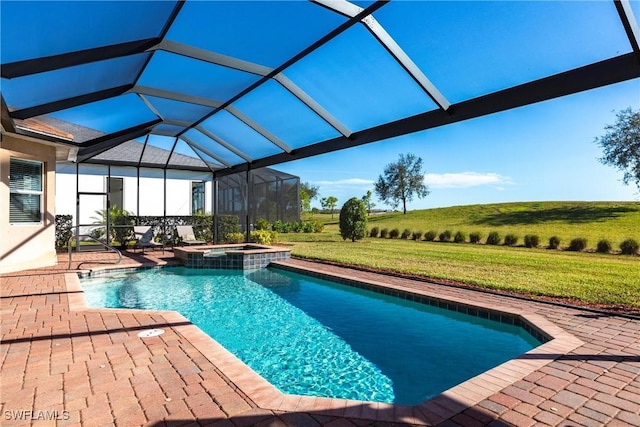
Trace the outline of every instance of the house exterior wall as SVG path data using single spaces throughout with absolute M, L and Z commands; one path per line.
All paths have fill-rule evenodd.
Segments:
M 55 246 L 55 177 L 56 149 L 51 146 L 37 143 L 30 138 L 23 139 L 19 137 L 3 134 L 0 144 L 0 197 L 1 201 L 0 206 L 0 273 L 5 273 L 28 269 L 55 265 L 57 261 Z M 37 224 L 10 224 L 9 204 L 10 194 L 9 184 L 10 176 L 10 157 L 43 162 L 43 175 L 42 222 Z
M 138 209 L 138 180 L 136 168 L 127 168 L 111 167 L 111 178 L 123 178 L 123 204 L 122 208 L 135 215 L 146 216 L 164 216 L 164 197 L 163 170 L 140 168 L 139 191 L 140 204 Z M 191 182 L 196 181 L 205 181 L 205 213 L 211 213 L 211 174 L 185 171 L 167 171 L 166 196 L 167 194 L 166 212 L 167 216 L 178 215 L 191 215 Z M 59 163 L 57 167 L 57 175 L 56 210 L 57 214 L 73 215 L 75 225 L 76 210 L 76 165 L 68 163 Z M 106 192 L 109 172 L 106 166 L 82 164 L 79 169 L 79 191 L 84 192 Z M 106 200 L 105 196 L 89 195 L 80 195 L 80 224 L 90 224 L 96 221 L 96 212 L 106 208 Z

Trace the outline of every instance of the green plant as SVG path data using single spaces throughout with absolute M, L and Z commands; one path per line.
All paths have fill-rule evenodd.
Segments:
M 360 199 L 353 197 L 346 202 L 341 209 L 339 217 L 339 222 L 340 234 L 343 240 L 349 239 L 353 242 L 364 238 L 366 233 L 367 225 L 367 213 L 365 205 Z
M 256 221 L 255 226 L 255 230 L 271 230 L 271 225 L 269 221 L 267 219 L 263 218 L 258 218 Z
M 133 240 L 133 231 L 134 219 L 131 213 L 116 206 L 112 206 L 109 210 L 108 216 L 110 225 L 110 239 L 115 242 L 121 247 L 126 247 L 128 241 Z M 95 212 L 97 217 L 92 218 L 96 221 L 93 223 L 107 226 L 107 210 L 99 210 Z
M 315 226 L 314 222 L 309 221 L 305 221 L 301 223 L 301 231 L 305 233 L 313 233 L 315 230 Z
M 412 231 L 410 229 L 406 228 L 405 228 L 402 233 L 401 236 L 402 239 L 408 239 L 411 235 L 412 237 Z
M 398 238 L 400 236 L 400 232 L 398 228 L 393 228 L 389 233 L 389 237 L 392 239 Z
M 461 231 L 457 231 L 455 235 L 454 236 L 454 242 L 457 243 L 464 243 L 466 240 L 466 235 L 465 233 Z
M 72 223 L 73 215 L 55 215 L 55 245 L 56 249 L 67 248 L 68 242 L 72 235 Z
M 620 247 L 622 254 L 628 255 L 632 255 L 637 254 L 640 248 L 640 247 L 639 243 L 635 240 L 631 238 L 624 240 L 620 245 Z
M 325 226 L 324 223 L 318 220 L 314 220 L 316 221 L 313 221 L 314 228 L 314 232 L 317 233 L 321 233 L 324 229 Z
M 387 238 L 389 236 L 389 232 L 388 228 L 383 228 L 380 232 L 380 238 Z
M 378 227 L 372 227 L 369 234 L 370 237 L 378 237 L 378 236 L 380 232 Z
M 493 231 L 488 234 L 486 241 L 486 245 L 500 245 L 502 239 L 500 235 L 497 231 Z
M 549 248 L 552 249 L 558 249 L 560 245 L 560 238 L 556 236 L 552 236 L 549 240 Z
M 538 235 L 526 234 L 524 238 L 524 243 L 526 247 L 530 248 L 534 248 L 538 246 L 539 244 L 539 237 Z
M 414 233 L 413 231 L 412 239 L 415 241 L 420 241 L 423 235 L 423 232 L 421 231 L 415 231 Z
M 450 230 L 446 230 L 439 234 L 439 240 L 442 242 L 449 242 L 451 239 L 452 233 Z
M 587 239 L 582 237 L 578 237 L 571 240 L 567 250 L 572 251 L 582 251 L 586 249 L 587 245 Z
M 509 246 L 514 246 L 517 244 L 518 240 L 518 236 L 514 234 L 510 233 L 508 234 L 506 234 L 504 240 L 504 245 Z
M 469 236 L 469 241 L 472 243 L 476 243 L 474 244 L 480 243 L 482 236 L 483 235 L 479 232 L 471 232 Z
M 267 230 L 255 230 L 250 233 L 250 241 L 254 243 L 269 245 L 276 243 L 277 239 L 277 233 L 273 231 Z
M 225 243 L 241 243 L 245 242 L 245 238 L 246 238 L 245 234 L 237 232 L 238 233 L 227 233 L 224 238 Z
M 437 235 L 437 231 L 433 230 L 430 230 L 426 232 L 424 238 L 425 241 L 434 241 Z
M 217 223 L 218 231 L 217 236 L 225 236 L 230 233 L 240 233 L 239 221 L 239 217 L 235 215 L 219 215 L 217 219 Z
M 599 240 L 596 247 L 596 251 L 600 253 L 607 253 L 611 252 L 612 248 L 612 246 L 608 239 L 602 239 L 600 240 Z

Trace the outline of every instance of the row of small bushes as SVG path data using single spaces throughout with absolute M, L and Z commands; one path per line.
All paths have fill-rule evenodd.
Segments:
M 427 241 L 436 241 L 447 242 L 464 243 L 468 241 L 476 244 L 481 243 L 482 234 L 478 232 L 473 232 L 469 234 L 468 239 L 466 233 L 458 230 L 455 234 L 450 230 L 446 230 L 439 233 L 434 230 L 430 230 L 425 233 L 421 231 L 412 231 L 409 229 L 404 229 L 402 234 L 398 228 L 393 229 L 373 227 L 369 233 L 369 237 L 410 239 L 418 241 L 422 240 Z M 505 235 L 503 240 L 501 235 L 495 231 L 491 231 L 484 242 L 488 245 L 495 245 L 516 246 L 520 237 L 511 233 Z M 622 254 L 633 255 L 638 253 L 640 246 L 636 240 L 632 239 L 627 239 L 620 244 L 619 247 Z M 566 250 L 573 251 L 584 251 L 587 247 L 587 238 L 578 237 L 571 240 Z M 524 236 L 524 246 L 530 248 L 535 248 L 540 246 L 540 239 L 538 235 L 532 234 L 528 234 Z M 596 246 L 596 252 L 603 253 L 610 253 L 613 248 L 610 242 L 605 239 L 601 239 Z M 554 236 L 549 239 L 549 249 L 560 249 L 560 237 Z
M 309 221 L 285 222 L 277 220 L 272 224 L 267 220 L 263 218 L 258 218 L 254 226 L 255 230 L 261 230 L 274 231 L 280 233 L 292 233 L 290 232 L 299 233 L 301 232 L 306 233 L 319 233 L 323 231 L 324 227 L 324 223 L 317 221 Z

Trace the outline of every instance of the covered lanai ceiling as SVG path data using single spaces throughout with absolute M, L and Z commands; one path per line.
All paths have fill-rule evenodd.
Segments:
M 78 161 L 118 165 L 209 170 L 220 176 L 285 162 L 407 134 L 640 77 L 640 33 L 635 17 L 640 15 L 639 1 L 470 1 L 364 1 L 319 0 L 313 1 L 69 1 L 1 1 L 1 26 L 2 124 L 5 132 L 29 134 L 78 147 Z M 147 146 L 168 150 L 166 158 L 144 155 Z M 195 164 L 183 165 L 180 155 L 196 158 Z

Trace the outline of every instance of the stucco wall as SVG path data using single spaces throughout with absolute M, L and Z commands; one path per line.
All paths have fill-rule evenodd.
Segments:
M 3 134 L 0 146 L 0 201 L 0 273 L 10 272 L 39 267 L 56 265 L 55 236 L 55 174 L 56 152 L 54 147 L 40 144 L 27 139 L 21 139 Z M 11 157 L 44 162 L 44 175 L 43 220 L 41 224 L 17 224 L 13 225 L 9 223 L 9 188 L 10 170 L 9 163 Z

